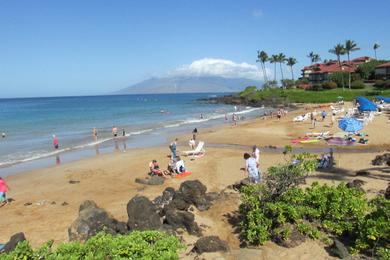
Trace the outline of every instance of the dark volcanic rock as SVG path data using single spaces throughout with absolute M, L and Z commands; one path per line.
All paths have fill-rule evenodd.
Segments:
M 389 183 L 384 195 L 386 199 L 390 199 L 390 183 Z
M 186 181 L 181 184 L 179 190 L 175 194 L 174 200 L 178 199 L 182 199 L 183 200 L 187 203 L 195 205 L 200 211 L 208 210 L 210 208 L 211 204 L 209 200 L 207 200 L 206 193 L 207 189 L 205 185 L 203 185 L 200 181 L 196 180 L 192 180 L 194 181 Z
M 145 179 L 136 178 L 135 181 L 137 183 L 147 185 L 162 185 L 164 183 L 165 179 L 164 177 L 158 176 L 152 176 L 152 177 Z
M 288 237 L 286 238 L 282 237 L 282 234 L 274 234 L 274 241 L 281 246 L 289 248 L 295 247 L 299 245 L 305 241 L 305 236 L 298 231 L 294 225 L 290 224 L 286 224 L 281 227 L 281 228 L 285 229 L 285 228 L 290 230 L 290 233 Z
M 25 241 L 26 239 L 24 233 L 20 232 L 21 233 L 17 233 L 11 236 L 10 240 L 4 245 L 4 247 L 1 252 L 8 253 L 14 250 L 19 242 Z
M 376 156 L 374 160 L 372 160 L 372 164 L 378 166 L 385 164 L 388 164 L 386 165 L 390 166 L 390 153 L 384 153 L 386 154 Z
M 170 209 L 166 211 L 165 216 L 165 223 L 172 227 L 173 229 L 184 228 L 186 229 L 189 234 L 200 236 L 202 233 L 196 222 L 193 220 L 195 219 L 194 214 L 190 213 L 190 212 L 173 209 Z
M 237 182 L 230 186 L 228 187 L 232 189 L 233 189 L 237 191 L 240 191 L 241 188 L 245 186 L 248 186 L 250 183 L 249 178 L 244 178 L 246 179 L 242 179 L 242 180 Z
M 333 246 L 332 244 L 331 249 L 332 253 L 339 257 L 339 258 L 344 259 L 351 259 L 351 255 L 349 254 L 348 250 L 344 244 L 337 239 L 334 239 Z
M 347 183 L 346 186 L 349 188 L 354 188 L 364 192 L 363 188 L 361 187 L 363 186 L 365 182 L 359 179 L 356 179 L 352 180 L 353 181 Z
M 226 252 L 230 251 L 230 249 L 227 242 L 220 239 L 219 237 L 215 236 L 206 236 L 208 237 L 203 237 L 198 240 L 195 244 L 193 251 L 198 252 L 196 253 L 201 254 L 205 252 L 216 252 L 221 251 Z
M 99 231 L 104 231 L 111 234 L 115 234 L 119 233 L 123 234 L 127 232 L 127 228 L 124 228 L 125 224 L 117 221 L 113 218 L 103 209 L 98 207 L 95 202 L 91 201 L 85 201 L 80 205 L 78 218 L 74 221 L 68 229 L 68 235 L 70 241 L 76 240 L 81 241 L 85 241 L 92 236 L 96 235 Z
M 160 208 L 163 208 L 164 206 L 169 204 L 172 200 L 175 194 L 175 190 L 171 187 L 167 187 L 163 192 L 161 196 L 156 197 L 153 201 L 154 204 Z
M 129 230 L 152 230 L 159 229 L 162 225 L 159 214 L 157 212 L 157 207 L 147 198 L 143 196 L 136 196 L 129 201 L 127 205 L 128 222 L 127 223 Z

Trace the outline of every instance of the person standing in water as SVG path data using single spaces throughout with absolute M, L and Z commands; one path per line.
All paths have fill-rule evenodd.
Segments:
M 3 139 L 4 137 L 5 139 L 6 135 L 3 131 L 2 136 Z
M 53 143 L 54 149 L 58 150 L 57 149 L 59 148 L 59 141 L 56 135 L 53 135 Z
M 118 131 L 117 127 L 113 126 L 112 131 L 113 136 L 116 137 L 117 137 L 118 133 Z
M 92 131 L 92 135 L 94 140 L 97 141 L 98 137 L 98 133 L 96 128 L 94 127 Z

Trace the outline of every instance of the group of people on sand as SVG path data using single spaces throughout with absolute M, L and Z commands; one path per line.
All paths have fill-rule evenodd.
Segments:
M 281 108 L 276 111 L 277 112 L 273 111 L 265 111 L 261 116 L 263 120 L 265 120 L 269 118 L 274 118 L 275 115 L 278 120 L 279 120 L 284 116 L 286 116 L 288 112 L 286 109 L 282 108 Z
M 248 175 L 249 181 L 252 183 L 258 183 L 262 181 L 261 172 L 259 166 L 260 168 L 260 150 L 255 144 L 251 153 L 244 153 L 243 157 L 245 161 L 245 170 Z

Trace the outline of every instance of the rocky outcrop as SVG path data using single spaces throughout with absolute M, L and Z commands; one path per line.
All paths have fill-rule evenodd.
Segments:
M 362 187 L 365 183 L 365 182 L 359 179 L 355 179 L 351 181 L 346 184 L 347 187 L 350 188 L 354 188 L 363 192 L 364 192 L 364 191 Z
M 129 201 L 127 205 L 127 209 L 128 219 L 127 225 L 129 230 L 153 230 L 161 228 L 162 223 L 159 216 L 157 207 L 147 198 L 143 196 L 136 196 Z
M 208 237 L 203 237 L 197 240 L 193 249 L 193 251 L 198 252 L 196 253 L 201 254 L 205 252 L 217 252 L 219 251 L 226 252 L 230 251 L 230 249 L 227 242 L 220 239 L 219 237 L 215 236 L 206 236 Z
M 376 156 L 374 160 L 372 160 L 372 164 L 376 166 L 380 166 L 386 164 L 388 166 L 390 166 L 390 153 L 384 153 L 386 154 Z
M 187 232 L 192 235 L 201 236 L 202 234 L 201 230 L 200 229 L 195 221 L 195 217 L 193 213 L 186 211 L 174 209 L 170 209 L 166 211 L 165 215 L 165 219 L 164 223 L 173 228 L 171 229 L 177 230 L 175 229 L 181 228 L 186 229 Z
M 390 183 L 389 183 L 384 195 L 386 199 L 390 199 Z
M 173 200 L 173 201 L 177 200 L 181 200 L 190 205 L 193 204 L 198 210 L 202 211 L 207 210 L 210 208 L 211 204 L 210 200 L 208 200 L 206 192 L 207 190 L 206 186 L 201 183 L 201 182 L 197 180 L 192 180 L 194 181 L 186 181 L 181 184 L 179 189 L 175 194 Z
M 305 241 L 305 236 L 302 234 L 297 230 L 296 226 L 288 223 L 279 228 L 281 230 L 285 230 L 285 229 L 289 230 L 288 235 L 289 233 L 288 237 L 285 237 L 285 233 L 284 232 L 274 233 L 273 235 L 273 239 L 278 245 L 289 248 L 295 247 L 301 244 Z
M 160 176 L 152 176 L 152 177 L 144 179 L 136 178 L 135 181 L 137 183 L 147 185 L 161 185 L 165 182 L 165 178 Z
M 127 230 L 126 224 L 118 221 L 110 216 L 104 209 L 98 207 L 94 201 L 87 200 L 80 205 L 79 210 L 79 214 L 78 218 L 74 221 L 68 229 L 68 236 L 70 241 L 76 240 L 81 241 L 85 241 L 92 236 L 96 235 L 99 231 L 104 231 L 111 234 L 125 234 Z
M 5 244 L 3 248 L 0 252 L 1 253 L 8 253 L 12 251 L 17 247 L 18 243 L 26 240 L 24 233 L 20 232 L 21 233 L 17 233 L 11 236 L 9 241 Z

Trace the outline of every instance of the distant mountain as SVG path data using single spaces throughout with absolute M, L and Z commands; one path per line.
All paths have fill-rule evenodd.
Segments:
M 178 77 L 151 78 L 120 90 L 113 94 L 142 94 L 175 93 L 197 93 L 220 92 L 235 92 L 242 91 L 245 87 L 254 85 L 258 87 L 262 85 L 262 82 L 243 78 L 228 78 L 213 76 L 202 77 L 188 76 L 182 76 Z

